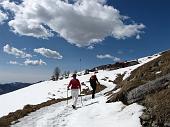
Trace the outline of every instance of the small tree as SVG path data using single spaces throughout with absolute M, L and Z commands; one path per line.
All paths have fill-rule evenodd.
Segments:
M 53 75 L 55 78 L 55 80 L 58 80 L 59 78 L 60 72 L 61 72 L 59 68 L 60 67 L 56 67 L 54 71 Z
M 53 81 L 55 81 L 55 76 L 53 74 L 51 77 L 52 82 Z
M 63 77 L 66 78 L 67 74 L 66 70 L 65 72 L 64 70 Z
M 68 78 L 70 73 L 70 71 L 64 71 L 63 76 L 66 78 Z

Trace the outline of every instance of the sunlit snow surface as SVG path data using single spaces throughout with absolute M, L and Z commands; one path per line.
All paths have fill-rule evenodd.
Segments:
M 139 117 L 142 113 L 142 111 L 143 107 L 137 104 L 133 104 L 128 106 L 123 105 L 121 102 L 109 103 L 105 103 L 105 98 L 98 94 L 98 96 L 93 101 L 90 96 L 83 97 L 83 106 L 82 106 L 79 98 L 78 108 L 79 109 L 75 110 L 71 108 L 71 103 L 69 100 L 69 105 L 67 106 L 66 102 L 62 102 L 45 108 L 43 108 L 19 120 L 20 122 L 14 125 L 11 126 L 14 127 L 104 127 L 102 126 L 109 127 L 138 127 L 142 126 L 140 124 Z

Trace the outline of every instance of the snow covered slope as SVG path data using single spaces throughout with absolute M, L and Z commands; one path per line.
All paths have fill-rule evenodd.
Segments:
M 33 113 L 21 119 L 20 118 L 18 123 L 12 125 L 11 127 L 104 127 L 102 126 L 109 127 L 141 127 L 139 117 L 140 117 L 142 113 L 143 107 L 137 104 L 133 104 L 128 106 L 123 105 L 121 102 L 109 103 L 105 103 L 106 100 L 107 99 L 99 94 L 97 94 L 96 98 L 92 100 L 91 96 L 87 96 L 83 97 L 83 105 L 82 107 L 80 100 L 82 99 L 79 99 L 78 104 L 78 109 L 76 110 L 72 109 L 71 106 L 71 101 L 70 99 L 69 104 L 67 107 L 66 102 L 61 102 L 41 109 Z
M 46 101 L 50 99 L 51 98 L 66 98 L 67 93 L 67 89 L 66 88 L 71 78 L 67 78 L 69 79 L 65 79 L 57 81 L 47 81 L 35 84 L 26 88 L 21 89 L 10 93 L 6 94 L 0 96 L 0 104 L 1 108 L 0 113 L 0 117 L 1 117 L 8 114 L 9 112 L 13 112 L 24 107 L 24 105 L 29 104 L 38 104 Z M 139 58 L 140 64 L 133 66 L 125 68 L 115 70 L 111 71 L 99 71 L 99 73 L 97 73 L 97 76 L 99 80 L 99 82 L 107 87 L 102 93 L 106 92 L 114 88 L 116 84 L 111 83 L 113 82 L 108 82 L 109 78 L 110 80 L 114 80 L 116 78 L 117 74 L 121 74 L 126 73 L 124 77 L 125 78 L 127 78 L 130 74 L 131 70 L 132 71 L 143 64 L 152 60 L 158 57 L 159 57 L 159 55 L 155 55 L 149 58 L 147 57 L 140 59 Z M 86 88 L 84 87 L 89 87 L 90 89 L 90 85 L 88 81 L 90 77 L 93 74 L 87 74 L 89 75 L 84 75 L 76 77 L 81 81 L 79 82 L 83 82 L 87 85 L 82 87 Z M 108 81 L 100 80 L 106 77 L 108 77 Z

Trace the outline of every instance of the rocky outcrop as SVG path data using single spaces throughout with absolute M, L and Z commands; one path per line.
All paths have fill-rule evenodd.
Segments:
M 117 62 L 113 64 L 102 65 L 94 68 L 88 71 L 104 70 L 113 70 L 126 67 L 132 66 L 138 64 L 139 64 L 138 60 L 134 60 L 132 61 L 118 62 Z
M 170 89 L 168 88 L 167 88 L 153 94 L 146 95 L 145 99 L 142 101 L 141 102 L 145 105 L 146 109 L 145 109 L 143 114 L 140 118 L 141 123 L 143 127 L 170 127 L 170 105 L 169 107 L 170 101 L 169 99 L 170 95 Z
M 147 112 L 145 112 L 141 115 L 143 116 L 140 116 L 140 121 L 143 127 L 170 127 L 170 123 L 168 122 L 164 122 L 164 123 L 159 121 L 155 121 L 153 115 L 152 117 L 151 113 Z
M 167 76 L 163 76 L 153 81 L 151 81 L 134 89 L 130 91 L 125 95 L 127 103 L 130 104 L 138 101 L 142 99 L 148 94 L 153 93 L 157 91 L 161 91 L 160 90 L 165 88 L 169 86 L 167 85 L 170 84 L 170 74 L 165 75 Z

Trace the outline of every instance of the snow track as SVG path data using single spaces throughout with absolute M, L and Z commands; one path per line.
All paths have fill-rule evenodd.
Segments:
M 84 107 L 85 107 L 98 103 L 98 101 L 93 100 L 95 101 L 90 100 L 91 98 L 91 96 L 87 96 L 83 98 L 84 106 L 82 106 L 80 100 L 80 96 L 78 102 L 77 110 L 72 109 L 71 105 L 72 101 L 73 100 L 69 100 L 69 105 L 66 104 L 66 101 L 57 103 L 47 107 L 41 109 L 37 111 L 32 113 L 25 117 L 20 119 L 11 125 L 11 127 L 69 127 L 68 122 L 69 124 L 68 120 L 69 116 L 70 116 L 75 113 L 74 112 L 79 110 Z M 96 97 L 100 97 L 98 96 L 102 94 L 97 94 Z
M 109 103 L 105 103 L 106 99 L 103 95 L 104 94 L 97 94 L 96 99 L 91 100 L 91 96 L 84 96 L 83 100 L 84 104 L 85 105 L 81 106 L 80 97 L 78 103 L 77 110 L 72 109 L 71 106 L 71 101 L 70 99 L 69 104 L 67 107 L 66 102 L 66 101 L 55 104 L 48 107 L 43 108 L 23 118 L 19 119 L 19 122 L 12 125 L 11 127 L 104 127 L 102 126 L 109 127 L 140 127 L 140 122 L 139 117 L 142 113 L 143 107 L 139 105 L 135 104 L 128 106 L 123 105 L 121 102 Z

